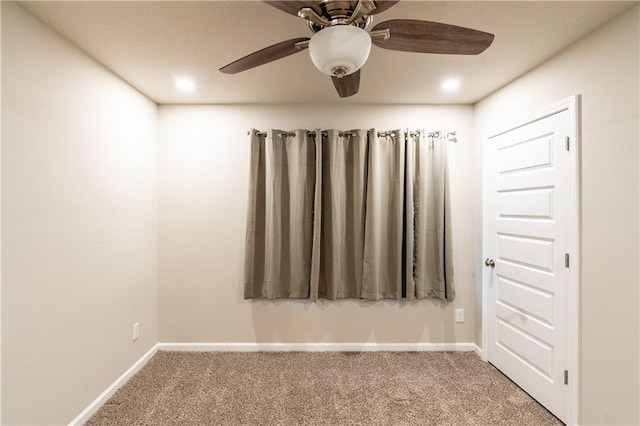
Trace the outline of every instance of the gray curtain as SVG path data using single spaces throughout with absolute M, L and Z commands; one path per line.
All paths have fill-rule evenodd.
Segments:
M 322 171 L 320 200 L 315 211 L 320 224 L 319 235 L 320 247 L 318 272 L 314 271 L 314 279 L 318 282 L 312 286 L 317 297 L 330 299 L 347 298 L 360 298 L 363 284 L 363 266 L 365 242 L 365 220 L 367 187 L 368 131 L 359 130 L 341 135 L 337 130 L 329 130 L 320 140 L 320 156 L 318 168 Z
M 385 298 L 402 299 L 403 277 L 403 233 L 405 186 L 405 140 L 403 131 L 398 130 L 379 138 L 376 131 L 371 132 L 368 164 L 365 236 L 365 247 L 363 271 L 363 287 L 361 295 L 364 299 L 374 300 Z
M 407 159 L 410 165 L 406 179 L 411 182 L 411 189 L 408 193 L 407 202 L 413 212 L 408 217 L 414 238 L 408 238 L 407 252 L 412 254 L 412 259 L 408 259 L 412 265 L 412 279 L 408 286 L 407 297 L 415 297 L 419 299 L 430 297 L 451 301 L 455 298 L 452 258 L 451 206 L 450 199 L 447 161 L 446 157 L 447 145 L 446 136 L 430 137 L 420 131 L 420 135 L 408 139 Z
M 308 298 L 313 235 L 313 207 L 316 159 L 314 138 L 308 138 L 306 130 L 298 130 L 291 134 L 271 129 L 265 136 L 252 131 L 251 146 L 250 185 L 245 250 L 245 275 L 244 298 Z
M 454 301 L 450 209 L 446 152 L 446 139 L 423 136 L 410 137 L 398 129 L 379 137 L 375 129 L 345 132 L 297 130 L 289 133 L 273 130 L 264 135 L 252 130 L 250 186 L 245 253 L 245 298 L 318 298 L 409 299 L 436 298 Z

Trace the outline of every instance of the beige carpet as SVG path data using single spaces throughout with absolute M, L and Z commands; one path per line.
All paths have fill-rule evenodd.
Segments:
M 559 425 L 558 420 L 493 367 L 471 352 L 367 352 L 363 353 L 315 352 L 310 353 L 292 352 L 264 353 L 168 352 L 160 351 L 85 424 L 92 425 L 377 425 Z

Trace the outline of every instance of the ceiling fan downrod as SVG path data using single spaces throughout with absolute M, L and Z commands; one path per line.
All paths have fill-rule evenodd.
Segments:
M 354 8 L 351 1 L 337 0 L 324 0 L 319 3 L 322 14 L 318 14 L 315 10 L 309 7 L 301 8 L 298 12 L 299 17 L 308 21 L 309 28 L 315 33 L 327 27 L 339 25 L 352 25 L 364 29 L 370 26 L 372 19 L 370 15 L 376 8 L 375 3 L 371 0 L 359 0 Z

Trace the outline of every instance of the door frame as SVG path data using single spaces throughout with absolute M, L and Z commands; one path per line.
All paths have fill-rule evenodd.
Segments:
M 490 139 L 533 122 L 566 110 L 569 114 L 569 135 L 570 140 L 569 159 L 569 218 L 568 251 L 570 255 L 570 266 L 568 270 L 568 287 L 566 293 L 566 368 L 569 372 L 569 378 L 567 404 L 567 425 L 579 424 L 579 410 L 580 406 L 579 389 L 579 355 L 580 351 L 579 320 L 579 311 L 581 256 L 580 248 L 581 204 L 580 192 L 581 102 L 581 95 L 574 95 L 541 109 L 510 125 L 500 125 L 501 130 L 483 138 L 483 164 L 488 164 Z M 483 167 L 482 202 L 482 255 L 478 263 L 482 268 L 482 358 L 486 363 L 488 356 L 488 314 L 489 292 L 488 285 L 491 275 L 490 269 L 484 267 L 484 259 L 488 257 L 488 227 L 489 209 L 488 184 L 484 174 L 487 168 Z

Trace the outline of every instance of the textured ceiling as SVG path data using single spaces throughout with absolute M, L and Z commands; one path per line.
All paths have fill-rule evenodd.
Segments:
M 495 42 L 485 52 L 477 56 L 436 55 L 390 51 L 374 47 L 363 69 L 359 94 L 342 100 L 336 94 L 330 79 L 315 69 L 306 51 L 239 74 L 226 75 L 217 71 L 220 67 L 254 51 L 283 40 L 312 35 L 305 21 L 261 2 L 247 1 L 162 1 L 152 2 L 122 1 L 20 2 L 21 6 L 32 13 L 153 100 L 162 104 L 226 103 L 474 103 L 537 65 L 572 43 L 638 3 L 606 1 L 522 2 L 409 1 L 405 0 L 375 16 L 374 24 L 390 19 L 419 19 L 463 26 L 495 34 Z M 196 90 L 189 94 L 180 93 L 175 86 L 175 76 L 188 75 L 196 80 Z M 457 93 L 445 93 L 439 88 L 444 78 L 452 76 L 459 78 L 463 84 Z

